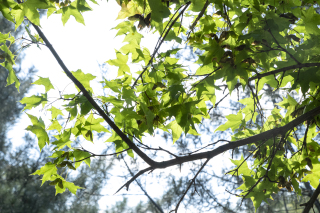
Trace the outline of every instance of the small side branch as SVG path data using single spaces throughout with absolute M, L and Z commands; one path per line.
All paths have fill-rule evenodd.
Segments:
M 191 181 L 186 190 L 185 191 L 177 204 L 175 209 L 170 211 L 170 213 L 173 212 L 177 213 L 178 211 L 178 209 L 182 201 L 189 190 L 191 187 L 193 183 L 194 185 L 195 181 L 195 180 L 199 174 L 203 169 L 208 162 L 209 162 L 211 158 L 208 158 L 201 167 L 198 171 L 194 177 Z
M 114 193 L 116 194 L 122 189 L 125 187 L 126 187 L 127 192 L 129 188 L 129 185 L 141 175 L 148 171 L 152 170 L 152 167 L 148 167 L 148 168 L 141 170 L 128 181 Z
M 150 201 L 156 208 L 157 209 L 162 213 L 164 213 L 164 211 L 162 209 L 150 196 L 142 186 L 140 182 L 136 179 L 135 180 L 135 181 L 138 185 L 140 188 L 148 198 Z M 128 170 L 132 177 L 133 176 L 134 176 L 133 172 L 131 170 L 128 165 L 123 156 L 122 157 L 122 158 Z
M 189 38 L 190 34 L 194 29 L 197 23 L 204 14 L 209 4 L 209 1 L 207 0 L 204 6 L 198 15 L 196 19 L 190 27 L 190 30 L 187 37 Z
M 147 69 L 149 67 L 153 60 L 156 54 L 160 48 L 166 37 L 172 28 L 174 24 L 178 19 L 181 16 L 191 3 L 190 1 L 183 6 L 185 6 L 179 14 L 171 23 L 167 30 L 166 30 L 164 35 L 162 34 L 160 38 L 161 39 L 160 43 L 159 40 L 152 55 L 148 63 L 140 74 L 137 78 L 133 85 L 132 84 L 131 88 L 134 88 L 136 85 L 140 77 L 142 80 L 142 76 Z M 167 26 L 166 27 L 167 29 Z

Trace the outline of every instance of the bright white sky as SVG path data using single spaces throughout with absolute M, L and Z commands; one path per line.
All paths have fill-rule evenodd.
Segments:
M 119 37 L 115 38 L 116 30 L 110 30 L 123 20 L 115 21 L 120 8 L 115 1 L 101 1 L 99 6 L 92 4 L 93 12 L 87 12 L 83 13 L 86 26 L 77 23 L 73 17 L 63 26 L 61 20 L 61 15 L 52 15 L 48 20 L 45 16 L 41 21 L 42 30 L 48 39 L 69 69 L 69 70 L 74 71 L 81 68 L 84 73 L 90 73 L 98 77 L 95 82 L 101 81 L 101 74 L 99 64 L 103 64 L 107 60 L 115 58 L 115 49 L 121 49 L 123 37 Z M 69 93 L 75 90 L 73 84 L 69 84 L 71 82 L 63 72 L 61 68 L 47 48 L 41 45 L 41 50 L 35 46 L 31 46 L 25 53 L 25 57 L 23 61 L 23 67 L 26 68 L 34 65 L 38 71 L 37 75 L 43 77 L 49 77 L 55 88 L 61 91 L 68 85 L 65 93 Z M 22 137 L 26 132 L 24 129 L 31 124 L 27 116 L 24 114 L 12 130 L 8 133 L 8 137 L 14 141 L 14 147 L 23 143 Z M 145 183 L 145 188 L 152 198 L 158 198 L 163 192 L 163 187 L 158 183 Z M 118 179 L 115 177 L 109 181 L 108 188 L 103 189 L 102 194 L 111 195 L 123 184 L 123 179 Z M 142 40 L 142 46 L 146 46 L 152 52 L 157 41 L 158 36 L 148 32 L 147 40 Z M 122 200 L 122 196 L 104 196 L 100 202 L 100 209 L 105 209 L 107 204 L 112 205 L 118 200 Z M 84 143 L 84 148 L 98 154 L 105 146 L 102 140 L 94 145 L 93 147 L 91 143 Z M 140 200 L 147 201 L 146 196 L 129 196 L 129 204 L 135 206 Z M 115 78 L 117 75 L 117 68 L 112 66 L 107 65 L 108 73 L 107 79 Z M 34 115 L 41 115 L 41 117 L 48 117 L 51 113 L 46 113 L 37 108 L 27 112 Z M 43 86 L 34 86 L 29 95 L 45 92 Z M 220 165 L 228 163 L 228 155 L 215 158 L 215 162 L 219 161 Z M 139 188 L 131 184 L 130 189 L 128 193 L 135 194 L 143 194 Z M 49 94 L 48 97 L 58 97 L 58 91 Z M 92 87 L 99 89 L 100 83 L 91 84 Z M 172 168 L 169 173 L 173 170 L 178 173 L 177 168 Z M 162 148 L 166 148 L 165 144 L 161 144 Z M 121 193 L 127 193 L 124 189 Z M 160 135 L 157 140 L 161 140 Z M 155 141 L 154 137 L 151 141 Z M 123 174 L 120 171 L 119 175 Z

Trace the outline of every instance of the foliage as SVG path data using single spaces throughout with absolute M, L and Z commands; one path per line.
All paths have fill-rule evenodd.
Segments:
M 37 25 L 40 23 L 37 9 L 47 9 L 47 15 L 62 14 L 62 23 L 66 24 L 71 14 L 78 22 L 85 24 L 81 13 L 92 10 L 85 0 L 66 1 L 30 0 L 16 3 L 12 0 L 0 0 L 1 11 L 6 18 L 19 26 L 25 17 L 32 23 L 39 35 L 33 35 L 33 43 L 43 42 L 50 50 L 67 75 L 76 84 L 79 94 L 61 94 L 65 104 L 51 110 L 52 116 L 51 125 L 47 127 L 41 117 L 29 115 L 33 124 L 26 128 L 37 136 L 40 150 L 47 145 L 54 145 L 52 160 L 32 175 L 42 175 L 42 183 L 49 181 L 50 185 L 54 185 L 57 193 L 62 193 L 67 189 L 75 194 L 79 187 L 63 177 L 58 168 L 66 168 L 65 171 L 76 170 L 83 161 L 90 166 L 90 158 L 98 155 L 74 147 L 72 142 L 79 138 L 94 142 L 96 139 L 95 132 L 108 132 L 101 122 L 106 121 L 112 130 L 112 136 L 105 142 L 114 142 L 116 152 L 108 155 L 118 154 L 125 152 L 132 157 L 137 155 L 150 166 L 141 170 L 121 188 L 128 187 L 132 181 L 146 172 L 203 159 L 205 160 L 178 201 L 174 211 L 177 212 L 181 202 L 203 168 L 219 154 L 243 146 L 254 149 L 251 154 L 238 160 L 232 159 L 235 168 L 226 174 L 241 177 L 243 182 L 237 195 L 243 198 L 251 198 L 256 209 L 281 188 L 301 194 L 300 182 L 308 182 L 316 189 L 319 185 L 319 163 L 318 159 L 320 147 L 316 137 L 318 132 L 320 107 L 319 100 L 319 26 L 318 1 L 308 1 L 290 0 L 283 1 L 263 0 L 216 0 L 198 1 L 122 0 L 118 1 L 121 8 L 117 19 L 127 19 L 116 26 L 117 36 L 124 36 L 124 46 L 115 51 L 117 58 L 105 62 L 118 67 L 118 75 L 116 79 L 102 81 L 103 88 L 110 91 L 110 95 L 94 97 L 94 91 L 89 82 L 96 77 L 79 70 L 73 72 L 69 71 Z M 145 135 L 153 135 L 157 129 L 171 134 L 174 143 L 184 134 L 198 135 L 197 126 L 210 118 L 209 111 L 220 103 L 219 94 L 222 88 L 228 89 L 230 95 L 250 89 L 250 97 L 239 100 L 243 107 L 237 113 L 226 116 L 227 121 L 214 131 L 232 130 L 231 140 L 217 148 L 207 151 L 196 151 L 179 156 L 172 154 L 175 158 L 166 161 L 158 162 L 148 156 L 142 149 L 151 149 L 142 143 Z M 192 48 L 198 50 L 198 68 L 190 71 L 175 56 L 180 49 L 159 50 L 164 41 L 173 41 L 184 42 Z M 7 82 L 19 88 L 19 81 L 12 68 L 14 64 L 15 56 L 5 42 L 14 43 L 14 38 L 9 34 L 0 33 L 2 63 L 9 73 Z M 45 86 L 45 93 L 23 98 L 20 103 L 26 104 L 25 110 L 48 105 L 47 92 L 54 88 L 49 79 L 40 78 L 34 83 Z M 148 27 L 159 34 L 160 38 L 153 52 L 140 45 L 143 35 L 138 31 Z M 275 91 L 279 91 L 282 99 L 271 112 L 265 111 L 263 87 L 271 87 Z M 68 121 L 75 121 L 67 127 L 62 127 L 57 116 L 68 115 Z M 131 62 L 144 66 L 140 71 L 133 73 L 130 68 Z M 48 131 L 55 131 L 55 140 L 49 140 Z M 304 128 L 303 136 L 296 134 L 297 128 Z M 185 26 L 185 19 L 191 20 L 192 26 Z M 313 202 L 307 202 L 306 209 L 311 208 Z M 254 159 L 252 165 L 247 162 L 250 157 Z M 159 152 L 168 151 L 158 148 Z
M 0 101 L 1 103 L 0 116 L 0 206 L 1 212 L 23 212 L 28 213 L 32 212 L 36 213 L 51 212 L 90 212 L 94 213 L 99 211 L 98 201 L 100 197 L 101 186 L 109 179 L 109 175 L 107 175 L 113 164 L 106 164 L 104 160 L 94 161 L 92 168 L 78 168 L 78 174 L 71 177 L 74 183 L 84 188 L 78 192 L 76 198 L 69 193 L 65 193 L 60 196 L 55 196 L 55 189 L 47 183 L 40 187 L 41 183 L 38 176 L 29 175 L 40 169 L 50 154 L 50 147 L 46 148 L 40 154 L 38 146 L 28 134 L 21 138 L 10 139 L 9 131 L 19 118 L 23 107 L 19 102 L 26 94 L 31 87 L 35 71 L 33 67 L 26 70 L 21 68 L 24 54 L 24 52 L 20 52 L 20 45 L 18 42 L 9 47 L 12 52 L 19 52 L 20 56 L 15 62 L 16 64 L 14 69 L 21 83 L 19 93 L 13 84 L 5 87 L 8 74 L 4 67 L 0 67 L 0 85 L 2 89 L 0 91 Z M 14 24 L 8 21 L 0 14 L 0 32 L 7 33 L 14 30 Z M 18 37 L 26 29 L 21 26 L 13 33 Z M 23 46 L 29 42 L 24 41 Z M 23 141 L 21 145 L 17 144 Z

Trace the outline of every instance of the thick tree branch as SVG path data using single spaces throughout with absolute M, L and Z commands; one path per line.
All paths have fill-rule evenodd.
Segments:
M 320 106 L 310 111 L 290 122 L 285 126 L 273 129 L 251 137 L 223 145 L 211 151 L 194 154 L 189 156 L 185 156 L 161 162 L 157 162 L 151 159 L 134 144 L 116 125 L 105 113 L 95 101 L 84 87 L 72 74 L 65 65 L 59 56 L 38 26 L 33 25 L 40 36 L 46 44 L 64 71 L 67 75 L 75 84 L 82 92 L 83 94 L 98 112 L 116 133 L 121 137 L 123 141 L 127 143 L 129 147 L 137 153 L 145 162 L 151 166 L 147 171 L 153 169 L 171 167 L 169 166 L 179 165 L 183 163 L 202 159 L 207 158 L 211 158 L 216 156 L 230 149 L 233 149 L 245 145 L 256 142 L 263 139 L 268 139 L 279 134 L 283 134 L 291 129 L 296 126 L 307 120 L 309 120 L 320 113 Z M 282 71 L 296 68 L 316 66 L 320 66 L 320 63 L 310 63 L 306 64 L 300 64 L 291 66 L 263 74 L 259 74 L 258 76 L 250 78 L 251 81 L 253 78 L 257 78 L 268 75 L 273 72 L 282 72 Z
M 150 167 L 140 171 L 135 175 L 124 185 L 117 191 L 119 191 L 125 186 L 128 188 L 131 182 L 141 175 L 148 171 L 161 168 L 165 168 L 176 165 L 180 165 L 187 162 L 203 159 L 207 159 L 207 161 L 216 156 L 228 150 L 252 143 L 272 138 L 280 134 L 282 135 L 293 128 L 307 120 L 309 120 L 320 114 L 320 106 L 298 117 L 284 126 L 270 130 L 248 138 L 223 145 L 213 150 L 181 157 L 165 161 L 159 162 L 154 161 L 138 148 L 118 127 L 105 113 L 95 101 L 84 87 L 72 74 L 68 69 L 43 33 L 38 26 L 32 24 L 51 52 L 59 64 L 67 75 L 81 91 L 83 94 L 92 105 L 94 109 L 98 112 L 116 133 L 121 137 L 123 141 L 127 143 L 129 147 L 139 155 Z M 276 70 L 267 73 L 259 74 L 249 79 L 250 80 L 258 79 L 262 77 L 280 72 L 283 72 L 292 69 L 316 66 L 320 66 L 320 63 L 308 63 L 306 64 L 299 64 Z M 319 186 L 307 205 L 304 212 L 308 212 L 317 196 L 320 192 L 320 186 Z M 178 17 L 184 12 L 188 5 L 185 7 Z M 159 46 L 161 46 L 163 39 Z M 151 63 L 152 59 L 148 62 Z
M 118 127 L 105 113 L 101 108 L 94 100 L 88 92 L 84 87 L 72 74 L 66 66 L 60 57 L 55 50 L 39 27 L 30 22 L 36 30 L 47 46 L 63 70 L 66 74 L 74 83 L 81 91 L 83 94 L 92 105 L 93 107 L 99 114 L 122 139 L 123 141 L 127 143 L 129 147 L 137 153 L 145 162 L 151 166 L 155 166 L 155 161 L 150 158 L 135 145 Z
M 303 64 L 299 64 L 286 67 L 285 67 L 275 70 L 261 74 L 258 74 L 248 79 L 248 81 L 249 81 L 261 78 L 269 75 L 273 75 L 279 73 L 279 72 L 283 72 L 293 69 L 308 67 L 311 67 L 320 66 L 320 63 L 305 63 Z
M 283 135 L 290 130 L 307 120 L 309 120 L 316 116 L 320 114 L 320 106 L 304 114 L 293 120 L 284 126 L 267 131 L 251 137 L 236 141 L 223 145 L 213 150 L 192 155 L 179 157 L 171 160 L 160 162 L 156 162 L 154 167 L 149 167 L 145 169 L 140 171 L 119 189 L 115 194 L 119 191 L 126 186 L 127 190 L 131 182 L 133 181 L 141 175 L 148 171 L 161 168 L 165 168 L 176 165 L 180 165 L 187 162 L 204 159 L 210 160 L 212 158 L 228 150 L 237 148 L 238 147 L 263 140 L 265 141 L 278 135 Z
M 281 127 L 272 129 L 250 137 L 230 143 L 221 146 L 211 151 L 204 152 L 187 156 L 185 156 L 170 160 L 161 162 L 157 162 L 154 168 L 165 168 L 171 166 L 178 165 L 187 162 L 208 158 L 214 157 L 228 150 L 236 148 L 248 144 L 257 142 L 261 140 L 266 140 L 274 137 L 280 134 L 282 135 L 293 128 L 307 120 L 309 120 L 316 116 L 320 114 L 320 107 L 318 107 L 298 117 L 287 124 Z
M 320 183 L 317 188 L 314 192 L 310 199 L 306 204 L 305 209 L 304 208 L 303 213 L 308 213 L 313 206 L 313 205 L 317 199 L 317 198 L 320 193 Z

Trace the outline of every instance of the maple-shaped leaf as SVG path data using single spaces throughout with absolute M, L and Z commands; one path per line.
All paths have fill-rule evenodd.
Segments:
M 101 98 L 103 102 L 107 103 L 108 102 L 112 104 L 117 107 L 123 107 L 124 105 L 124 101 L 115 97 L 111 96 L 106 97 L 102 96 L 99 96 L 99 98 Z
M 80 161 L 75 163 L 75 168 L 78 168 L 82 162 L 84 162 L 90 167 L 91 160 L 90 158 L 91 154 L 87 152 L 77 149 L 75 150 L 74 150 L 73 154 L 75 158 L 75 161 Z
M 14 42 L 15 38 L 12 36 L 10 36 L 10 32 L 6 34 L 2 34 L 0 31 L 0 43 L 5 43 L 6 41 L 10 41 L 10 43 Z M 3 54 L 1 59 L 5 58 L 4 57 Z
M 102 125 L 99 123 L 106 121 L 102 118 L 94 118 L 93 114 L 90 114 L 86 121 L 85 122 L 84 126 L 83 127 L 89 130 L 94 131 L 92 130 L 99 132 L 99 133 L 102 132 L 109 132 L 108 129 L 107 129 Z
M 62 134 L 58 135 L 57 135 L 54 137 L 58 139 L 58 140 L 51 143 L 57 146 L 55 149 L 55 150 L 59 150 L 65 147 L 65 146 L 69 146 L 67 147 L 71 148 L 71 145 L 72 141 L 70 141 L 70 137 L 71 133 L 70 128 L 69 130 L 65 130 Z
M 50 162 L 46 163 L 45 165 L 35 172 L 30 175 L 43 175 L 42 180 L 42 186 L 44 182 L 51 180 L 51 178 L 52 176 L 57 174 L 57 170 L 56 165 Z
M 40 25 L 40 16 L 38 10 L 39 9 L 47 9 L 54 6 L 51 6 L 48 2 L 41 0 L 28 0 L 20 4 L 13 8 L 11 12 L 12 14 L 15 18 L 16 26 L 15 24 L 16 28 L 21 24 L 24 19 L 24 16 L 26 16 L 30 22 L 31 21 L 34 24 L 38 26 Z
M 310 185 L 315 188 L 317 188 L 319 184 L 320 174 L 320 164 L 317 164 L 318 162 L 314 164 L 312 169 L 312 173 L 311 174 L 307 174 L 302 180 L 303 182 L 307 182 L 310 181 Z
M 78 112 L 77 106 L 73 106 L 75 107 L 66 108 L 66 112 L 67 110 L 70 114 L 70 122 L 72 120 L 77 116 Z
M 84 87 L 87 91 L 93 92 L 93 90 L 90 86 L 90 81 L 96 78 L 96 76 L 94 76 L 91 74 L 90 73 L 84 74 L 81 69 L 76 70 L 78 71 L 72 71 L 72 73 L 77 79 Z M 77 87 L 78 91 L 81 91 L 78 89 Z
M 128 56 L 126 55 L 124 55 L 117 51 L 116 52 L 116 59 L 106 61 L 108 62 L 105 62 L 111 65 L 117 66 L 119 67 L 118 72 L 118 77 L 123 75 L 127 72 L 130 73 L 130 69 L 128 65 L 127 66 Z
M 4 62 L 0 64 L 0 65 L 4 67 L 8 70 L 9 74 L 7 78 L 7 84 L 6 86 L 10 85 L 13 83 L 15 83 L 15 86 L 19 92 L 19 90 L 20 82 L 16 75 L 15 71 L 14 71 L 12 66 L 15 64 L 14 56 L 12 53 L 5 44 L 1 46 L 0 49 L 4 51 L 4 52 L 2 55 L 5 60 Z
M 2 0 L 0 4 L 0 11 L 1 11 L 3 16 L 8 20 L 14 23 L 14 20 L 10 12 L 10 8 L 14 8 L 17 4 L 14 0 Z
M 318 14 L 317 14 L 313 7 L 309 7 L 309 9 L 305 11 L 304 16 L 304 20 L 305 28 L 306 32 L 311 34 L 315 34 L 319 35 L 320 34 L 320 30 L 318 26 L 319 24 L 320 26 L 320 19 L 319 21 L 320 15 Z
M 42 148 L 47 144 L 45 143 L 49 144 L 49 138 L 47 133 L 45 129 L 45 125 L 41 117 L 39 119 L 36 117 L 30 114 L 27 114 L 31 121 L 33 125 L 29 125 L 26 129 L 26 130 L 30 131 L 36 135 L 38 139 L 38 144 L 41 152 Z
M 47 99 L 42 96 L 36 96 L 34 95 L 30 97 L 24 97 L 20 102 L 20 103 L 25 104 L 26 104 L 26 105 L 23 110 L 23 111 L 27 109 L 31 109 L 40 105 L 41 103 L 46 102 L 47 102 Z
M 40 78 L 31 84 L 41 85 L 45 86 L 45 92 L 47 92 L 52 89 L 54 89 L 54 87 L 49 79 L 50 78 L 43 78 L 39 76 L 38 77 Z
M 247 195 L 247 198 L 251 198 L 252 202 L 256 210 L 260 205 L 262 203 L 260 202 L 265 201 L 267 204 L 269 199 L 272 199 L 271 195 L 278 192 L 278 188 L 275 183 L 264 180 L 256 185 L 254 189 Z M 244 191 L 240 195 L 246 194 L 249 189 L 255 184 L 257 180 L 250 176 L 245 176 L 244 178 L 243 176 L 244 183 L 238 188 L 236 189 L 240 189 Z
M 90 6 L 83 0 L 75 0 L 68 6 L 66 6 L 57 11 L 57 14 L 62 14 L 62 21 L 64 26 L 69 19 L 71 14 L 76 20 L 76 21 L 85 25 L 84 20 L 84 19 L 81 13 L 86 11 L 90 11 L 92 10 Z
M 115 27 L 111 29 L 117 29 L 118 31 L 116 35 L 117 36 L 121 35 L 126 34 L 132 29 L 132 24 L 128 21 L 123 21 L 125 22 L 121 22 Z
M 50 126 L 49 126 L 47 130 L 57 130 L 59 133 L 61 131 L 62 127 L 58 121 L 56 120 L 54 120 Z
M 57 117 L 58 115 L 62 115 L 63 116 L 62 110 L 55 108 L 57 107 L 52 106 L 51 108 L 46 111 L 51 111 L 51 115 L 52 119 L 58 118 Z
M 135 94 L 133 89 L 129 88 L 123 88 L 122 98 L 129 104 L 131 105 L 133 103 L 131 102 L 138 101 L 138 99 Z
M 163 19 L 169 17 L 170 13 L 171 14 L 168 8 L 164 5 L 163 5 L 161 1 L 155 0 L 148 0 L 149 5 L 152 11 L 152 20 L 156 22 L 162 22 Z
M 240 160 L 235 160 L 231 159 L 231 162 L 235 165 L 237 166 L 237 172 L 235 173 L 232 172 L 228 174 L 234 175 L 235 174 L 246 176 L 250 176 L 255 174 L 250 170 L 248 166 L 247 161 L 245 161 L 243 156 L 242 154 Z
M 233 129 L 231 130 L 233 131 L 238 128 L 239 128 L 239 127 L 242 122 L 243 115 L 242 114 L 241 110 L 236 114 L 238 115 L 231 114 L 225 117 L 229 120 L 226 123 L 218 127 L 215 131 L 215 132 L 218 131 L 224 131 L 228 129 L 229 128 Z
M 183 130 L 179 124 L 178 124 L 176 120 L 174 120 L 165 127 L 172 130 L 173 143 L 174 143 L 179 139 L 181 135 Z
M 69 191 L 75 195 L 76 195 L 77 188 L 78 189 L 83 189 L 85 188 L 74 185 L 74 183 L 66 181 L 62 184 L 67 188 L 68 188 Z
M 148 128 L 149 134 L 151 134 L 152 136 L 153 132 L 153 121 L 155 117 L 155 116 L 151 110 L 145 105 L 146 104 L 141 102 L 140 105 L 146 117 L 146 120 Z
M 139 11 L 137 9 L 137 4 L 136 6 L 135 2 L 131 1 L 127 3 L 127 4 L 123 2 L 120 6 L 121 6 L 121 9 L 119 13 L 118 14 L 117 20 L 118 19 L 123 19 L 134 15 L 139 13 Z M 120 4 L 120 2 L 117 3 Z

